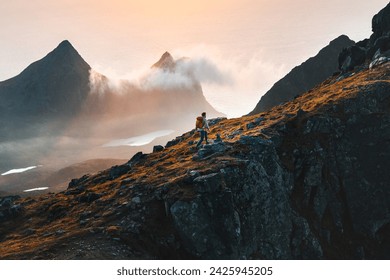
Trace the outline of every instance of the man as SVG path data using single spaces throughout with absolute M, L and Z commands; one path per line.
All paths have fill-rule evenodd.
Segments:
M 201 116 L 202 117 L 197 117 L 196 126 L 196 130 L 200 132 L 200 139 L 198 142 L 196 147 L 198 148 L 205 139 L 206 143 L 207 145 L 208 143 L 207 133 L 206 128 L 209 132 L 210 130 L 206 117 L 206 112 L 203 112 Z

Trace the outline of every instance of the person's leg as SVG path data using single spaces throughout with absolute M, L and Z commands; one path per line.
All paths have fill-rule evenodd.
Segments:
M 197 147 L 199 147 L 203 141 L 204 137 L 204 131 L 200 131 L 200 139 L 198 143 L 197 142 Z
M 205 139 L 207 145 L 208 143 L 208 132 L 206 131 L 204 131 Z

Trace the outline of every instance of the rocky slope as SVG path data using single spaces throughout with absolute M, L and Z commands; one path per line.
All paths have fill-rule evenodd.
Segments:
M 338 56 L 343 49 L 353 45 L 354 41 L 350 40 L 347 36 L 343 35 L 332 41 L 315 56 L 309 59 L 293 69 L 284 77 L 276 83 L 273 86 L 268 92 L 264 94 L 254 109 L 249 115 L 257 114 L 268 110 L 275 106 L 287 101 L 291 100 L 296 96 L 309 90 L 329 77 L 338 69 Z
M 212 121 L 212 136 L 216 141 L 197 150 L 193 147 L 198 136 L 191 131 L 177 138 L 150 154 L 137 153 L 127 164 L 112 167 L 93 176 L 85 176 L 71 181 L 66 191 L 33 198 L 6 197 L 0 199 L 0 258 L 5 259 L 169 259 L 390 259 L 390 190 L 387 184 L 390 180 L 388 169 L 390 160 L 390 62 L 368 69 L 368 63 L 364 69 L 330 78 L 312 90 L 263 114 L 235 119 L 216 119 Z

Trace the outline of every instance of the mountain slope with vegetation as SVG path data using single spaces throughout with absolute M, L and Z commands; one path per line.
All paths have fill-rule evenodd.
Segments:
M 147 259 L 185 258 L 218 259 L 262 258 L 271 259 L 367 259 L 389 258 L 390 244 L 389 190 L 386 184 L 390 179 L 387 167 L 390 163 L 390 147 L 386 145 L 390 138 L 390 62 L 376 67 L 332 78 L 292 101 L 258 115 L 236 119 L 217 119 L 212 121 L 212 137 L 219 133 L 221 140 L 197 150 L 193 146 L 198 136 L 191 131 L 171 141 L 164 150 L 149 154 L 137 153 L 127 164 L 116 166 L 92 176 L 85 176 L 71 181 L 67 190 L 61 193 L 21 199 L 14 197 L 2 198 L 0 202 L 1 215 L 0 252 L 1 259 L 122 259 L 126 258 Z
M 128 162 L 94 174 L 71 180 L 66 191 L 25 198 L 14 196 L 0 197 L 0 259 L 390 259 L 390 196 L 388 167 L 390 162 L 390 56 L 388 43 L 390 4 L 373 18 L 374 33 L 364 47 L 361 42 L 343 51 L 339 58 L 342 73 L 329 78 L 310 90 L 288 102 L 256 115 L 233 119 L 213 119 L 210 123 L 213 141 L 199 150 L 194 147 L 199 136 L 193 130 L 175 138 L 164 147 L 156 147 L 151 154 L 136 153 Z M 364 58 L 357 56 L 356 47 L 365 52 Z M 376 53 L 372 58 L 368 52 Z
M 315 56 L 308 59 L 300 65 L 295 67 L 284 77 L 274 84 L 270 90 L 261 97 L 261 99 L 253 110 L 249 115 L 252 115 L 264 112 L 284 102 L 292 100 L 296 96 L 301 94 L 309 90 L 329 77 L 338 70 L 338 55 L 343 49 L 353 45 L 354 41 L 350 40 L 347 36 L 342 35 L 332 41 Z

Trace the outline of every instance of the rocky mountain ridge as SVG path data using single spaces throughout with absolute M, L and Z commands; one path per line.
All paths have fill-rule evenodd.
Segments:
M 338 67 L 338 56 L 343 49 L 347 47 L 352 46 L 355 42 L 351 40 L 346 36 L 342 35 L 332 41 L 315 56 L 308 59 L 300 65 L 295 67 L 285 76 L 273 85 L 272 88 L 263 95 L 257 105 L 249 115 L 252 115 L 267 111 L 273 107 L 285 102 L 292 100 L 296 96 L 309 90 L 329 77 L 337 71 Z
M 387 167 L 390 162 L 390 151 L 387 144 L 390 133 L 390 62 L 375 67 L 330 78 L 312 90 L 263 114 L 235 119 L 215 119 L 211 124 L 214 142 L 197 150 L 193 147 L 198 137 L 193 130 L 176 138 L 162 149 L 150 154 L 137 153 L 127 164 L 116 166 L 92 176 L 87 175 L 71 181 L 66 191 L 34 198 L 19 199 L 15 197 L 2 198 L 0 204 L 1 214 L 0 253 L 1 259 L 173 259 L 383 259 L 388 259 L 390 250 L 390 208 Z

